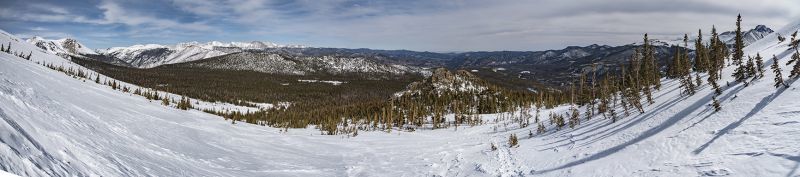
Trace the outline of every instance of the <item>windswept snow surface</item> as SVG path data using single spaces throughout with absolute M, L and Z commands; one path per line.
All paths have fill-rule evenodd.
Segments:
M 7 54 L 0 54 L 0 152 L 0 169 L 24 176 L 78 176 L 89 175 L 112 176 L 432 176 L 776 176 L 800 176 L 800 97 L 799 83 L 787 79 L 792 88 L 772 88 L 774 74 L 768 69 L 764 77 L 748 85 L 733 83 L 727 86 L 733 67 L 725 68 L 721 82 L 724 91 L 719 98 L 723 106 L 722 111 L 714 113 L 709 105 L 713 93 L 706 84 L 694 96 L 681 96 L 676 80 L 662 80 L 663 88 L 654 94 L 655 104 L 648 105 L 644 114 L 632 113 L 614 123 L 599 116 L 583 122 L 576 128 L 557 131 L 547 121 L 548 112 L 566 112 L 566 106 L 541 111 L 541 117 L 549 131 L 543 135 L 527 136 L 535 127 L 520 128 L 506 120 L 494 121 L 497 115 L 483 115 L 487 123 L 480 126 L 406 132 L 360 132 L 358 137 L 322 136 L 313 129 L 292 129 L 282 134 L 279 129 L 239 123 L 231 124 L 218 117 L 196 111 L 183 111 L 167 107 L 89 82 L 84 82 Z M 744 49 L 747 55 L 759 53 L 766 58 L 777 55 L 786 76 L 790 68 L 784 64 L 790 57 L 786 42 L 778 43 L 775 35 L 771 34 Z M 505 143 L 512 132 L 520 137 L 519 148 L 509 148 Z M 785 35 L 800 28 L 799 21 L 777 31 Z M 498 145 L 497 151 L 489 151 L 491 142 Z M 773 62 L 765 59 L 766 67 Z

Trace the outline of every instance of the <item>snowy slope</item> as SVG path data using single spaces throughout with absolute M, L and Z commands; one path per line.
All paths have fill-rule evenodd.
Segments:
M 706 84 L 699 93 L 688 97 L 679 95 L 678 83 L 674 80 L 662 80 L 664 87 L 656 95 L 656 104 L 648 106 L 646 113 L 639 115 L 635 113 L 615 123 L 597 118 L 582 124 L 579 128 L 551 133 L 544 136 L 522 141 L 523 146 L 515 150 L 518 164 L 525 164 L 532 167 L 521 171 L 535 170 L 534 174 L 550 176 L 578 176 L 591 174 L 591 176 L 791 176 L 800 175 L 800 139 L 796 138 L 800 124 L 800 103 L 796 102 L 800 95 L 800 91 L 795 89 L 799 84 L 790 79 L 791 89 L 775 89 L 772 85 L 774 76 L 768 68 L 765 77 L 746 87 L 741 84 L 726 86 L 725 81 L 730 81 L 733 67 L 724 69 L 722 84 L 724 90 L 721 97 L 723 109 L 715 114 L 709 105 L 713 93 Z M 775 34 L 771 34 L 744 49 L 747 55 L 759 53 L 763 56 L 778 56 L 786 76 L 790 66 L 783 65 L 789 58 L 786 43 L 778 44 Z M 800 29 L 800 20 L 779 30 L 783 35 Z M 766 61 L 767 66 L 772 62 Z
M 231 125 L 217 117 L 195 111 L 183 111 L 166 107 L 89 82 L 84 82 L 10 55 L 0 53 L 0 159 L 0 169 L 24 176 L 87 175 L 116 176 L 434 176 L 738 176 L 800 176 L 800 101 L 800 84 L 790 79 L 790 89 L 775 89 L 772 85 L 773 74 L 768 70 L 763 78 L 746 87 L 741 84 L 726 85 L 734 68 L 725 68 L 721 82 L 724 90 L 720 99 L 724 108 L 715 114 L 708 105 L 713 94 L 709 87 L 705 86 L 693 96 L 681 96 L 676 80 L 662 80 L 663 86 L 655 95 L 656 103 L 648 106 L 644 114 L 634 113 L 614 123 L 600 117 L 583 122 L 575 129 L 567 128 L 557 131 L 547 123 L 548 133 L 531 137 L 526 134 L 535 127 L 520 128 L 497 115 L 483 115 L 487 123 L 480 126 L 410 132 L 362 132 L 358 137 L 321 136 L 313 129 L 297 129 L 281 134 L 278 129 L 244 124 Z M 745 48 L 747 55 L 778 56 L 786 76 L 790 66 L 783 65 L 789 58 L 786 43 L 778 43 L 775 35 L 771 34 Z M 512 132 L 520 137 L 520 147 L 511 148 L 504 144 Z M 800 20 L 776 31 L 786 35 L 800 28 Z M 550 112 L 564 113 L 566 106 L 541 111 L 542 119 Z M 495 151 L 488 150 L 492 142 L 500 148 Z M 1 38 L 5 42 L 13 39 Z
M 463 160 L 462 151 L 467 151 L 469 156 L 482 156 L 481 152 L 489 146 L 479 143 L 467 143 L 483 135 L 486 129 L 463 130 L 456 132 L 449 130 L 428 131 L 424 133 L 400 133 L 366 132 L 355 138 L 344 138 L 340 136 L 322 136 L 315 129 L 290 130 L 288 134 L 279 133 L 279 129 L 239 123 L 234 125 L 217 117 L 197 111 L 183 111 L 164 107 L 139 97 L 132 96 L 89 82 L 83 82 L 24 60 L 0 53 L 0 118 L 0 163 L 3 170 L 24 176 L 98 175 L 103 176 L 346 176 L 376 176 L 380 175 L 399 176 L 418 176 L 445 175 L 459 171 L 447 171 Z

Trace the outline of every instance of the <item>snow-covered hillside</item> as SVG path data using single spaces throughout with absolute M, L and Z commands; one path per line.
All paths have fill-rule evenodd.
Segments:
M 108 56 L 118 58 L 136 67 L 147 68 L 155 67 L 160 65 L 178 63 L 188 62 L 247 50 L 252 50 L 287 47 L 290 48 L 304 48 L 304 46 L 296 45 L 281 45 L 269 42 L 254 41 L 252 42 L 234 42 L 226 43 L 215 41 L 205 43 L 193 42 L 180 43 L 175 45 L 163 45 L 155 44 L 135 45 L 128 47 L 114 47 L 103 50 L 98 50 L 99 53 Z
M 715 113 L 709 105 L 713 92 L 707 85 L 692 96 L 681 96 L 676 80 L 662 80 L 663 86 L 654 96 L 656 103 L 648 106 L 643 114 L 634 113 L 614 123 L 598 116 L 572 129 L 557 130 L 548 124 L 546 133 L 528 137 L 531 127 L 521 128 L 498 115 L 483 115 L 486 125 L 454 129 L 380 132 L 362 132 L 358 137 L 322 136 L 313 129 L 294 129 L 284 133 L 278 129 L 245 124 L 231 124 L 218 117 L 192 110 L 184 111 L 170 108 L 93 83 L 81 81 L 12 55 L 0 53 L 0 140 L 0 169 L 25 176 L 534 176 L 800 176 L 800 103 L 800 85 L 794 79 L 787 80 L 791 87 L 776 89 L 772 86 L 774 75 L 770 72 L 748 86 L 732 83 L 726 87 L 725 81 L 731 81 L 732 67 L 725 68 L 721 82 L 724 90 L 720 98 L 723 108 Z M 785 42 L 779 43 L 775 34 L 771 34 L 745 48 L 746 55 L 777 56 L 786 76 L 790 69 L 785 64 L 791 53 Z M 800 29 L 799 20 L 775 32 L 789 34 Z M 519 148 L 505 145 L 510 133 L 520 137 Z M 565 106 L 541 111 L 542 118 L 551 112 L 561 113 L 567 110 Z M 35 52 L 32 58 L 47 58 L 56 62 L 53 55 Z M 0 37 L 1 43 L 17 40 L 12 37 Z M 490 151 L 490 144 L 498 144 L 498 150 Z
M 73 55 L 90 54 L 96 54 L 93 50 L 80 43 L 76 40 L 71 38 L 66 38 L 55 40 L 49 40 L 38 36 L 34 36 L 34 37 L 27 39 L 26 42 L 30 43 L 48 53 L 63 56 Z
M 297 75 L 320 74 L 373 74 L 382 76 L 385 75 L 395 75 L 417 73 L 422 73 L 426 70 L 417 67 L 398 65 L 384 64 L 368 58 L 360 57 L 324 56 L 309 56 L 286 54 L 265 53 L 251 52 L 240 52 L 206 60 L 187 63 L 188 66 L 213 69 L 240 70 L 248 70 L 266 73 L 277 74 Z

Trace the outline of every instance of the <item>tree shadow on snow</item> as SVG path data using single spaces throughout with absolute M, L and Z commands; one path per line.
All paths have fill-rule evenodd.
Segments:
M 629 146 L 640 142 L 670 127 L 686 117 L 693 112 L 705 106 L 711 99 L 711 93 L 693 103 L 686 108 L 667 119 L 660 124 L 643 132 L 639 136 L 621 144 L 615 146 L 591 155 L 582 159 L 570 162 L 557 167 L 536 171 L 535 174 L 540 174 L 563 169 L 568 168 L 592 161 L 604 158 L 617 152 Z M 680 101 L 674 100 L 673 101 L 661 104 L 661 109 L 665 109 L 674 105 Z M 626 125 L 625 127 L 616 130 L 611 133 L 615 133 L 628 128 L 633 125 Z M 653 114 L 661 111 L 652 111 L 647 114 Z M 642 121 L 631 122 L 630 124 L 637 124 Z
M 651 118 L 653 114 L 659 113 L 665 109 L 670 107 L 685 99 L 686 98 L 679 97 L 668 102 L 661 103 L 653 109 L 644 113 L 632 116 L 627 119 L 621 120 L 617 122 L 613 123 L 607 120 L 596 121 L 597 126 L 613 124 L 613 126 L 598 132 L 595 132 L 596 129 L 594 129 L 587 127 L 580 127 L 587 131 L 577 134 L 571 137 L 583 137 L 578 139 L 567 138 L 546 144 L 542 146 L 550 145 L 569 140 L 571 141 L 569 142 L 548 147 L 540 150 L 549 150 L 557 148 L 562 146 L 569 145 L 573 144 L 574 142 L 581 141 L 592 138 L 592 142 L 600 140 L 624 130 Z M 674 88 L 659 96 L 659 97 L 678 90 L 678 88 Z M 592 135 L 583 136 L 583 135 L 589 133 L 596 133 Z M 584 146 L 591 143 L 584 143 L 580 146 Z M 609 124 L 602 124 L 599 122 L 606 122 Z M 621 126 L 624 127 L 617 128 Z
M 713 138 L 699 147 L 692 151 L 695 155 L 700 153 L 708 147 L 718 139 L 732 130 L 738 127 L 745 121 L 753 116 L 764 108 L 775 99 L 787 90 L 788 88 L 784 87 L 780 87 L 778 91 L 769 95 L 765 97 L 758 103 L 756 105 L 753 109 L 742 118 L 737 121 L 730 124 L 722 129 L 716 133 Z M 798 79 L 793 79 L 786 85 L 791 85 Z

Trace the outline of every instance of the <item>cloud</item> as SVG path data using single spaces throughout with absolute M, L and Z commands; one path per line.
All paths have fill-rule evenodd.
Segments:
M 101 31 L 96 33 L 118 33 L 130 38 L 154 39 L 153 43 L 163 43 L 167 40 L 279 40 L 275 42 L 331 47 L 405 49 L 439 51 L 488 50 L 537 50 L 562 48 L 569 45 L 588 45 L 594 43 L 616 45 L 639 41 L 643 33 L 649 33 L 657 37 L 671 38 L 694 32 L 699 28 L 709 31 L 710 25 L 715 25 L 722 31 L 733 29 L 736 14 L 741 12 L 744 17 L 743 25 L 747 28 L 761 23 L 777 29 L 800 15 L 800 1 L 776 0 L 751 1 L 747 0 L 729 0 L 725 1 L 699 0 L 648 1 L 632 0 L 578 0 L 574 1 L 552 0 L 489 1 L 477 0 L 453 0 L 445 1 L 411 0 L 400 1 L 382 0 L 173 0 L 143 3 L 135 1 L 120 2 L 105 0 L 91 6 L 97 12 L 75 13 L 74 7 L 60 5 L 52 7 L 44 6 L 33 10 L 38 13 L 21 13 L 9 8 L 0 8 L 0 15 L 31 21 L 54 23 L 59 22 L 68 22 L 108 27 L 110 31 Z
M 800 16 L 800 2 L 773 0 L 757 1 L 736 0 L 728 1 L 687 0 L 666 1 L 600 0 L 565 1 L 555 0 L 515 1 L 482 1 L 472 0 L 450 1 L 351 1 L 345 0 L 323 1 L 292 1 L 288 2 L 237 0 L 197 1 L 173 0 L 176 5 L 189 12 L 199 15 L 222 16 L 247 30 L 249 34 L 272 36 L 306 36 L 313 45 L 324 44 L 345 47 L 402 48 L 421 50 L 533 50 L 557 48 L 567 45 L 587 45 L 593 43 L 612 44 L 623 44 L 638 41 L 643 33 L 650 33 L 660 37 L 694 32 L 699 28 L 709 29 L 712 24 L 724 29 L 731 29 L 737 12 L 745 16 L 745 27 L 763 23 L 776 28 L 786 23 L 793 17 Z
M 102 13 L 101 17 L 93 18 L 80 14 L 74 14 L 72 11 L 65 8 L 46 3 L 34 4 L 30 4 L 21 9 L 9 8 L 0 8 L 0 15 L 7 19 L 38 22 L 68 22 L 101 25 L 123 24 L 135 28 L 143 28 L 150 29 L 144 31 L 152 31 L 168 29 L 173 29 L 193 31 L 219 31 L 215 27 L 208 25 L 203 22 L 181 22 L 174 20 L 161 18 L 135 11 L 135 9 L 126 9 L 116 2 L 108 0 L 105 0 L 96 6 Z
M 215 31 L 215 28 L 201 22 L 184 23 L 173 20 L 159 18 L 145 14 L 125 9 L 115 2 L 106 0 L 97 7 L 103 11 L 103 18 L 98 20 L 87 21 L 88 23 L 103 24 L 124 24 L 130 26 L 141 26 L 155 30 L 170 29 L 177 29 L 193 31 Z

